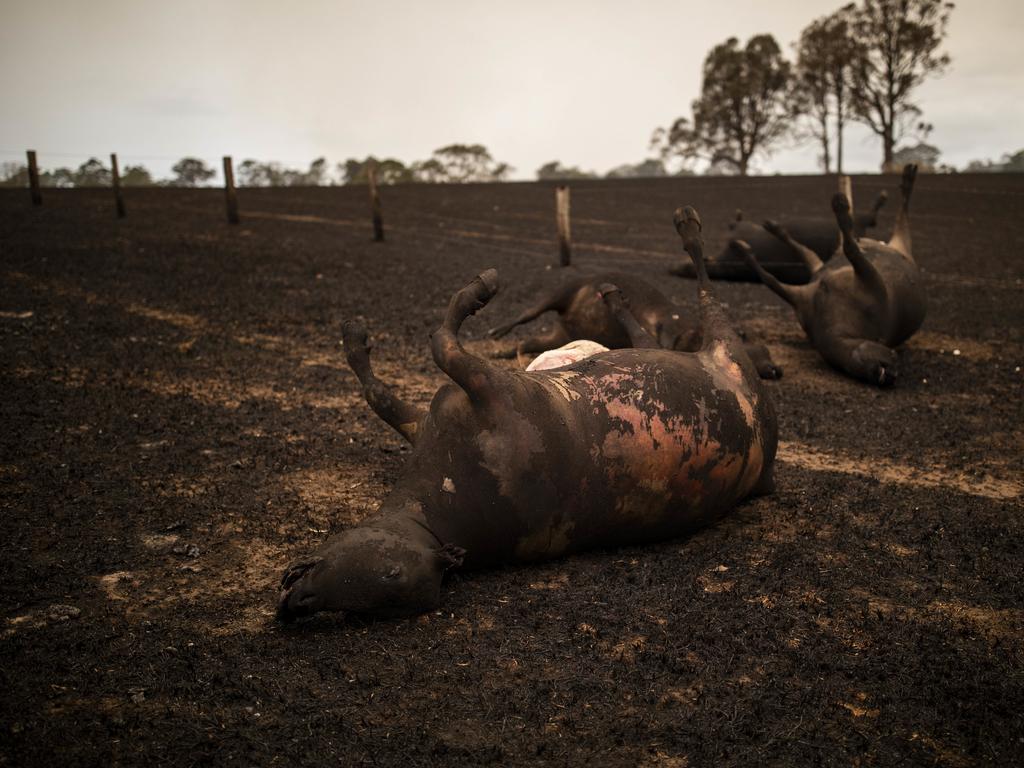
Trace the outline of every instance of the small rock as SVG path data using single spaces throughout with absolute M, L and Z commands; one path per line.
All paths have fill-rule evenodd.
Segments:
M 81 614 L 81 610 L 73 606 L 61 604 L 54 604 L 49 607 L 48 612 L 49 618 L 54 621 L 65 621 L 78 618 Z
M 200 554 L 200 550 L 198 546 L 190 543 L 191 544 L 182 544 L 173 548 L 172 552 L 175 554 L 191 558 L 198 558 Z

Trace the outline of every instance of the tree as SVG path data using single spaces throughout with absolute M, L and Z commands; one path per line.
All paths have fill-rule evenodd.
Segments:
M 338 166 L 345 184 L 365 184 L 369 182 L 368 171 L 370 162 L 376 163 L 376 176 L 378 184 L 385 185 L 410 182 L 414 180 L 412 170 L 396 159 L 390 158 L 379 160 L 372 156 L 367 156 L 364 160 L 350 159 Z
M 1007 154 L 1003 156 L 1003 166 L 1002 170 L 1006 172 L 1024 172 L 1024 148 L 1013 154 Z
M 1015 153 L 1011 154 L 1004 154 L 1000 162 L 994 162 L 991 160 L 973 160 L 964 168 L 968 172 L 981 172 L 985 173 L 1002 172 L 1024 172 L 1024 148 Z
M 215 171 L 207 166 L 201 159 L 186 157 L 176 163 L 171 169 L 176 177 L 170 182 L 172 186 L 195 187 L 215 176 Z
M 922 112 L 911 99 L 915 89 L 929 76 L 941 74 L 950 62 L 949 55 L 937 51 L 943 40 L 953 4 L 942 0 L 862 0 L 862 4 L 851 11 L 850 26 L 855 48 L 850 70 L 850 96 L 854 116 L 881 138 L 883 150 L 882 171 L 894 170 L 894 147 L 907 128 Z
M 303 184 L 309 186 L 322 186 L 327 180 L 327 174 L 328 170 L 326 158 L 320 157 L 311 162 L 308 170 L 302 180 Z
M 664 162 L 658 158 L 648 159 L 636 164 L 624 164 L 612 169 L 606 174 L 606 178 L 640 178 L 663 177 L 668 175 Z
M 538 169 L 536 173 L 538 180 L 562 180 L 596 178 L 595 174 L 590 172 L 584 171 L 575 166 L 570 167 L 562 165 L 559 161 L 552 161 L 545 164 Z
M 24 164 L 20 164 L 13 162 L 4 162 L 0 167 L 0 187 L 29 187 L 29 182 L 28 169 Z
M 443 181 L 459 183 L 501 181 L 509 175 L 513 169 L 506 163 L 497 162 L 483 145 L 452 144 L 435 150 L 432 158 L 437 164 L 430 166 L 432 174 L 439 168 L 443 170 Z
M 422 183 L 441 183 L 448 181 L 447 172 L 443 164 L 434 157 L 425 161 L 417 161 L 413 163 L 410 170 L 414 181 Z
M 60 167 L 52 171 L 44 171 L 40 173 L 40 185 L 46 187 L 69 188 L 75 186 L 75 182 L 76 172 L 64 167 Z
M 125 167 L 121 175 L 121 184 L 124 186 L 150 186 L 154 183 L 151 173 L 142 165 L 130 165 Z
M 85 162 L 74 172 L 73 183 L 75 187 L 104 186 L 110 186 L 112 177 L 111 171 L 107 168 L 96 158 L 91 158 Z
M 276 186 L 275 182 L 280 179 L 280 168 L 272 163 L 265 164 L 250 158 L 244 160 L 239 164 L 237 172 L 239 186 L 246 187 L 265 187 Z
M 831 123 L 835 123 L 836 171 L 842 174 L 843 160 L 843 132 L 850 101 L 847 84 L 850 63 L 853 59 L 855 47 L 851 35 L 850 22 L 854 7 L 851 3 L 830 15 L 817 19 L 804 29 L 796 46 L 797 58 L 794 81 L 794 93 L 797 110 L 807 118 L 805 122 L 808 137 L 821 143 L 823 171 L 828 174 L 831 170 Z
M 731 38 L 711 50 L 704 62 L 701 96 L 692 103 L 693 121 L 681 117 L 668 129 L 657 129 L 651 145 L 659 148 L 664 159 L 675 157 L 687 162 L 702 156 L 713 165 L 727 165 L 741 175 L 747 175 L 752 160 L 759 154 L 769 154 L 776 143 L 790 131 L 795 116 L 790 104 L 791 66 L 783 57 L 776 41 L 770 34 L 753 36 L 742 49 L 737 38 Z
M 916 164 L 920 172 L 932 172 L 945 169 L 940 164 L 939 160 L 941 153 L 937 147 L 921 141 L 915 145 L 903 147 L 893 153 L 893 170 L 900 171 L 906 164 Z
M 86 174 L 90 172 L 92 168 L 88 163 L 84 163 L 77 172 L 67 168 L 57 168 L 51 171 L 39 171 L 39 186 L 75 186 L 75 180 L 81 173 L 83 168 L 87 169 Z M 29 167 L 15 163 L 4 163 L 0 168 L 0 186 L 29 186 Z M 105 183 L 110 183 L 110 170 L 108 176 Z M 91 160 L 90 163 L 100 163 L 96 160 Z

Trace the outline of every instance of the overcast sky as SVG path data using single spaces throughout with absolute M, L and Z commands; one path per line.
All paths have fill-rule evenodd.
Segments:
M 223 153 L 302 166 L 320 155 L 334 162 L 371 153 L 410 161 L 427 158 L 435 148 L 454 142 L 480 143 L 517 169 L 514 178 L 533 179 L 537 167 L 552 159 L 602 172 L 620 164 L 644 159 L 652 130 L 686 114 L 699 91 L 701 64 L 710 47 L 732 36 L 772 33 L 789 56 L 803 26 L 842 2 L 739 0 L 556 0 L 396 2 L 392 0 L 264 2 L 257 0 L 0 0 L 0 94 L 0 161 L 20 160 L 26 147 L 38 149 L 42 166 L 75 166 L 91 155 L 119 152 L 122 164 L 142 162 L 162 176 L 176 159 L 189 154 L 217 162 Z M 963 0 L 952 16 L 946 48 L 954 60 L 949 72 L 921 87 L 917 97 L 945 162 L 958 166 L 1024 148 L 1024 0 Z M 862 128 L 848 130 L 847 170 L 876 171 L 882 156 L 878 141 Z M 811 144 L 782 150 L 757 166 L 760 172 L 814 172 L 818 150 Z

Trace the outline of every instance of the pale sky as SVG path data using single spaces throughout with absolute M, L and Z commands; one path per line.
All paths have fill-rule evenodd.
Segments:
M 450 143 L 480 143 L 517 169 L 513 179 L 533 179 L 537 168 L 551 159 L 599 172 L 647 157 L 651 131 L 685 114 L 699 92 L 702 61 L 711 47 L 732 36 L 772 33 L 789 56 L 803 26 L 840 6 L 843 1 L 681 0 L 408 1 L 116 0 L 0 0 L 0 161 L 23 161 L 25 148 L 37 148 L 43 167 L 76 166 L 89 156 L 118 151 L 122 164 L 141 162 L 162 177 L 176 159 L 189 154 L 217 163 L 223 153 L 304 167 L 315 157 L 326 156 L 332 165 L 349 157 L 392 156 L 406 162 L 427 158 L 434 149 Z M 1024 0 L 961 0 L 952 17 L 946 47 L 954 62 L 946 74 L 923 85 L 916 99 L 935 129 L 929 140 L 943 151 L 943 161 L 957 166 L 1024 148 Z M 881 156 L 880 142 L 863 128 L 851 127 L 846 140 L 847 171 L 877 171 Z M 760 172 L 815 172 L 818 147 L 808 144 L 779 151 L 758 166 Z

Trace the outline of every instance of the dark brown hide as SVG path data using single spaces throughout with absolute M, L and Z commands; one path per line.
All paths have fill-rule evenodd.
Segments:
M 604 352 L 562 369 L 529 373 L 513 371 L 467 353 L 456 336 L 465 317 L 481 308 L 497 292 L 497 273 L 490 269 L 453 296 L 443 325 L 431 337 L 432 352 L 439 367 L 454 381 L 438 390 L 427 412 L 418 414 L 414 451 L 404 472 L 376 514 L 362 524 L 329 539 L 316 553 L 291 567 L 283 579 L 278 615 L 284 621 L 325 609 L 384 616 L 416 613 L 437 607 L 443 570 L 460 562 L 475 568 L 556 557 L 596 547 L 613 547 L 673 538 L 714 520 L 751 494 L 770 491 L 777 438 L 776 415 L 752 364 L 713 295 L 706 273 L 701 270 L 701 319 L 706 334 L 700 352 L 683 353 L 647 347 Z M 698 218 L 692 208 L 677 213 L 677 226 L 695 260 L 701 258 Z M 394 408 L 394 396 L 386 392 L 370 402 L 397 428 L 411 411 Z M 359 339 L 358 329 L 350 328 L 349 338 Z
M 613 349 L 633 346 L 630 335 L 602 298 L 601 285 L 610 284 L 618 288 L 636 320 L 661 348 L 689 352 L 700 350 L 702 343 L 701 326 L 697 319 L 672 302 L 657 289 L 641 278 L 620 272 L 606 272 L 593 275 L 575 273 L 547 292 L 512 321 L 491 329 L 488 334 L 499 339 L 517 326 L 530 321 L 549 311 L 558 313 L 550 330 L 528 337 L 506 352 L 508 356 L 527 353 L 537 353 L 557 348 L 573 340 L 588 339 Z M 781 377 L 782 369 L 773 362 L 764 344 L 750 340 L 743 342 L 762 379 L 776 379 Z
M 806 285 L 792 285 L 781 282 L 763 268 L 757 251 L 744 241 L 733 241 L 733 249 L 748 262 L 770 288 L 792 305 L 808 338 L 830 364 L 852 376 L 882 386 L 892 384 L 897 378 L 896 347 L 908 339 L 920 328 L 926 313 L 927 300 L 924 284 L 912 254 L 909 219 L 909 203 L 917 168 L 912 165 L 905 167 L 901 186 L 902 204 L 893 233 L 888 243 L 854 236 L 847 198 L 840 194 L 833 199 L 833 207 L 842 236 L 842 251 L 824 265 L 817 261 L 781 227 L 775 227 L 778 242 L 804 258 L 813 276 Z

